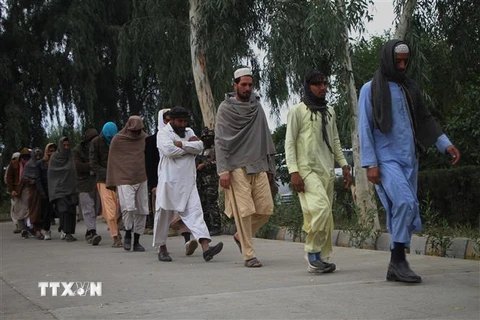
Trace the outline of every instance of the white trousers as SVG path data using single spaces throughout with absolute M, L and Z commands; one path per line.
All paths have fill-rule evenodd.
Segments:
M 193 237 L 196 239 L 204 239 L 211 240 L 209 232 L 203 217 L 203 212 L 198 192 L 195 188 L 192 192 L 187 204 L 185 211 L 181 212 L 178 212 L 182 220 L 191 232 Z M 171 210 L 166 210 L 162 208 L 156 208 L 154 224 L 154 233 L 152 246 L 155 247 L 166 245 L 169 229 L 175 211 Z
M 149 212 L 148 209 L 148 192 L 147 181 L 133 185 L 123 185 L 117 186 L 117 194 L 124 224 L 126 230 L 132 230 L 133 228 L 134 233 L 143 234 L 145 229 L 146 218 Z

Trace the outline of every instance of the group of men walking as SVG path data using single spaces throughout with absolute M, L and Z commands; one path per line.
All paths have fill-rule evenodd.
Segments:
M 233 92 L 227 94 L 218 108 L 214 132 L 206 128 L 199 139 L 188 125 L 190 113 L 182 107 L 161 110 L 156 134 L 147 138 L 140 116 L 131 116 L 120 133 L 112 122 L 106 123 L 98 136 L 94 129 L 86 130 L 84 139 L 71 156 L 67 137 L 59 140 L 58 149 L 50 156 L 55 145 L 47 144 L 44 161 L 32 165 L 28 150 L 24 149 L 7 174 L 12 198 L 30 197 L 28 208 L 33 210 L 35 188 L 30 186 L 37 180 L 43 181 L 46 166 L 48 179 L 37 188 L 42 209 L 55 204 L 67 241 L 72 241 L 75 224 L 70 215 L 75 205 L 77 192 L 87 228 L 86 240 L 95 245 L 102 239 L 96 232 L 95 192 L 101 199 L 102 215 L 107 222 L 114 246 L 135 251 L 145 251 L 139 240 L 144 231 L 149 210 L 148 192 L 153 193 L 153 246 L 158 248 L 158 259 L 166 263 L 174 260 L 167 248 L 168 233 L 172 224 L 179 227 L 185 239 L 186 254 L 191 255 L 200 243 L 204 260 L 209 261 L 223 250 L 223 242 L 211 246 L 211 235 L 220 233 L 220 215 L 218 211 L 218 183 L 225 193 L 225 214 L 235 220 L 236 232 L 233 236 L 244 261 L 244 266 L 250 268 L 262 267 L 251 240 L 273 213 L 274 203 L 271 186 L 275 176 L 274 147 L 260 98 L 253 90 L 253 77 L 251 68 L 240 68 L 234 72 Z M 388 229 L 391 235 L 391 257 L 386 280 L 413 283 L 421 283 L 421 278 L 412 271 L 405 256 L 413 232 L 421 229 L 417 190 L 418 158 L 420 152 L 434 144 L 442 152 L 451 155 L 453 165 L 459 161 L 460 154 L 439 127 L 426 107 L 416 83 L 406 76 L 411 49 L 404 41 L 390 40 L 383 49 L 380 67 L 372 79 L 361 88 L 359 102 L 359 130 L 361 161 L 360 166 L 367 169 L 368 180 L 373 183 L 386 210 Z M 335 161 L 342 169 L 343 181 L 347 189 L 352 183 L 351 169 L 344 157 L 337 129 L 335 112 L 326 99 L 329 78 L 318 69 L 306 73 L 302 101 L 289 109 L 285 142 L 286 163 L 291 177 L 292 188 L 298 193 L 304 220 L 303 229 L 307 234 L 304 248 L 308 273 L 332 273 L 337 266 L 329 260 L 332 251 L 334 174 Z M 122 214 L 125 227 L 123 242 L 117 224 L 119 210 Z M 15 205 L 15 218 L 21 222 L 25 217 Z M 38 220 L 30 215 L 35 227 Z M 200 197 L 197 187 L 205 191 Z M 29 168 L 39 169 L 32 173 Z

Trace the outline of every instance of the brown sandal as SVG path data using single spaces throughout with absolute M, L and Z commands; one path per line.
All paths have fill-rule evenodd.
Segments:
M 119 236 L 115 236 L 117 237 L 114 237 L 114 243 L 112 245 L 113 248 L 118 248 L 122 247 L 123 249 L 123 244 L 120 237 Z
M 251 259 L 245 261 L 244 266 L 248 268 L 255 268 L 262 267 L 262 263 L 255 257 Z

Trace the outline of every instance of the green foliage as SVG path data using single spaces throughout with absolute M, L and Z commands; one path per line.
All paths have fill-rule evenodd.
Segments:
M 282 183 L 287 184 L 290 182 L 290 174 L 288 173 L 288 169 L 286 165 L 285 156 L 285 144 L 286 128 L 286 124 L 277 127 L 272 135 L 272 139 L 275 146 L 276 153 L 275 157 L 276 165 L 276 179 L 281 181 Z
M 268 35 L 258 46 L 266 52 L 264 81 L 267 97 L 271 104 L 274 112 L 278 112 L 279 108 L 288 101 L 292 93 L 298 94 L 303 91 L 303 77 L 308 70 L 318 68 L 328 75 L 351 72 L 340 68 L 341 63 L 345 55 L 344 45 L 348 38 L 346 30 L 363 30 L 364 18 L 369 18 L 367 9 L 369 1 L 345 1 L 343 6 L 340 2 L 328 1 L 304 1 L 278 1 L 271 4 L 270 13 L 267 18 Z
M 450 226 L 459 225 L 470 225 L 477 228 L 479 227 L 480 189 L 480 166 L 466 166 L 456 168 L 432 170 L 420 172 L 418 182 L 418 196 L 420 202 L 430 199 L 429 204 L 434 212 L 438 214 L 440 218 L 445 219 Z
M 74 128 L 62 126 L 57 126 L 59 127 L 52 128 L 49 132 L 45 145 L 48 143 L 54 143 L 58 145 L 60 138 L 65 136 L 65 137 L 69 138 L 70 144 L 72 149 L 79 145 L 80 143 L 83 139 L 83 132 L 81 132 L 78 128 Z
M 278 201 L 274 208 L 274 212 L 272 216 L 269 220 L 267 224 L 262 227 L 256 235 L 263 238 L 267 238 L 269 234 L 278 230 L 278 227 L 286 227 L 288 231 L 292 233 L 294 241 L 302 239 L 303 216 L 298 195 L 295 193 L 292 197 L 290 203 L 279 203 Z
M 426 199 L 422 201 L 420 208 L 422 213 L 423 221 L 423 228 L 422 235 L 428 236 L 429 250 L 427 254 L 445 257 L 448 249 L 451 246 L 453 231 L 445 217 L 441 217 L 439 212 L 434 207 L 432 201 L 427 192 Z

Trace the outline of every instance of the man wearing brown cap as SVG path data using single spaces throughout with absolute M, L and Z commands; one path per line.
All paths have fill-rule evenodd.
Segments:
M 157 142 L 160 158 L 158 169 L 158 183 L 156 191 L 156 212 L 153 242 L 154 247 L 159 247 L 158 260 L 165 262 L 173 261 L 167 249 L 166 243 L 170 224 L 176 211 L 195 239 L 198 239 L 203 251 L 203 257 L 205 261 L 209 261 L 223 249 L 222 241 L 214 246 L 208 245 L 211 241 L 208 229 L 203 218 L 204 215 L 196 185 L 196 173 L 195 158 L 203 149 L 203 143 L 187 125 L 190 117 L 188 111 L 181 107 L 173 107 L 170 113 L 170 122 L 157 132 Z
M 359 129 L 361 164 L 367 171 L 367 179 L 375 185 L 377 193 L 386 211 L 387 226 L 390 236 L 391 258 L 386 277 L 387 281 L 396 281 L 410 283 L 420 283 L 423 279 L 412 271 L 406 259 L 405 249 L 409 248 L 413 231 L 421 231 L 421 222 L 419 204 L 417 197 L 418 159 L 420 153 L 434 144 L 439 151 L 450 155 L 452 164 L 459 163 L 460 153 L 443 132 L 426 106 L 417 84 L 406 75 L 411 50 L 406 42 L 396 39 L 387 41 L 381 53 L 380 67 L 374 75 L 372 81 L 367 82 L 361 89 L 359 99 Z
M 245 267 L 261 267 L 262 263 L 257 258 L 253 246 L 252 239 L 258 231 L 268 220 L 273 211 L 273 204 L 268 175 L 273 177 L 275 173 L 275 165 L 274 158 L 275 150 L 263 109 L 260 103 L 260 97 L 253 92 L 253 80 L 251 68 L 242 68 L 235 71 L 234 76 L 234 92 L 226 94 L 225 100 L 219 106 L 216 119 L 215 134 L 215 148 L 218 172 L 221 187 L 225 189 L 225 215 L 234 218 L 237 230 L 234 238 L 243 256 Z

